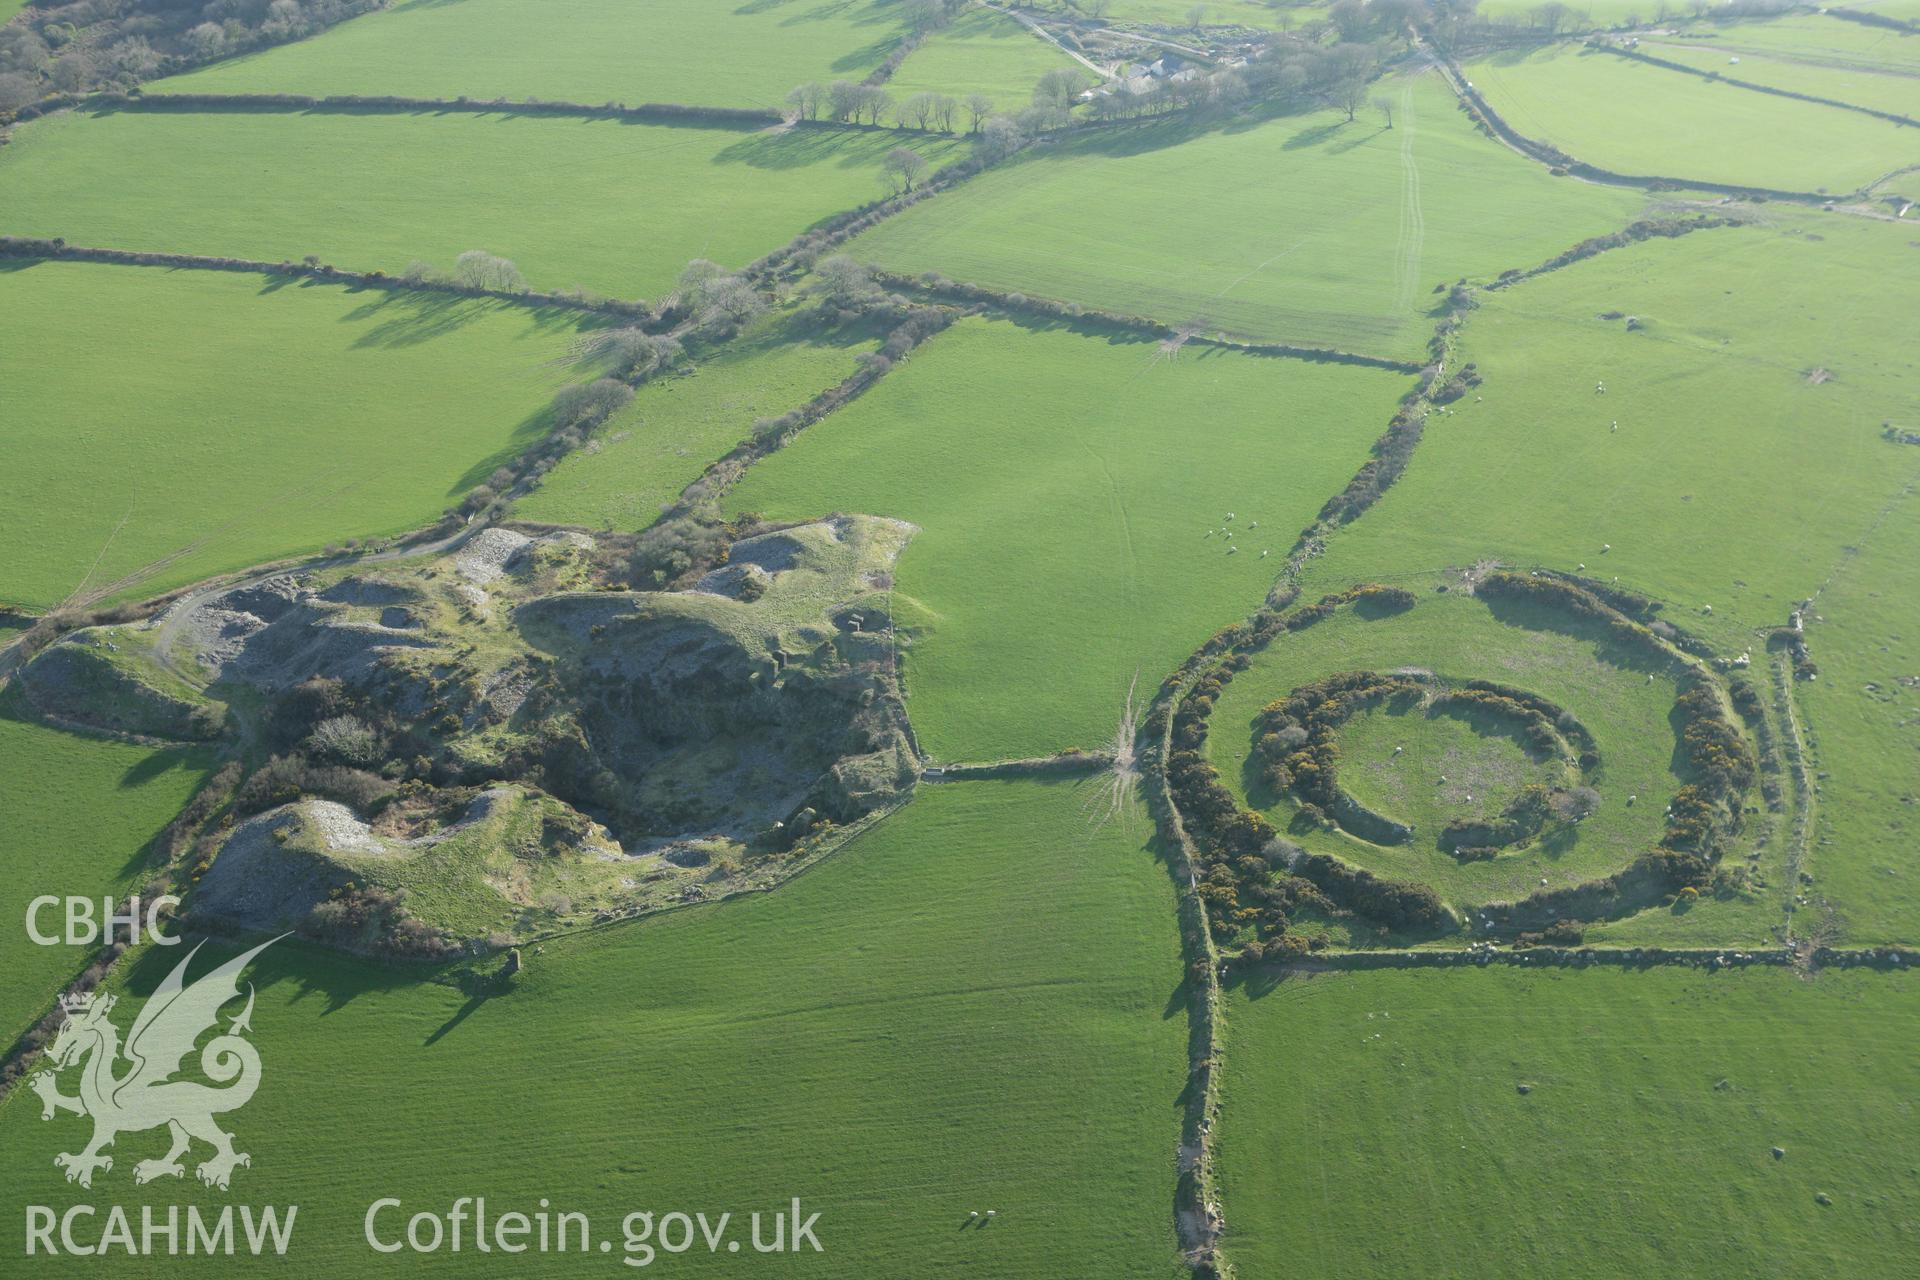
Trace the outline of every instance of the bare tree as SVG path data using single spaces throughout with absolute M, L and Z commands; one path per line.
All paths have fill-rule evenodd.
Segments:
M 1003 115 L 988 118 L 981 127 L 977 148 L 982 158 L 989 164 L 1003 160 L 1021 148 L 1027 141 L 1025 134 L 1016 121 Z
M 1056 68 L 1045 73 L 1036 84 L 1032 99 L 1033 105 L 1063 113 L 1069 111 L 1078 95 L 1085 87 L 1085 81 L 1078 69 Z
M 827 107 L 830 118 L 835 121 L 844 122 L 856 119 L 862 104 L 864 86 L 843 80 L 835 80 L 829 87 L 827 93 Z
M 873 292 L 872 276 L 866 267 L 847 254 L 836 254 L 819 261 L 814 268 L 814 280 L 809 290 L 830 299 L 841 301 L 858 299 Z
M 1200 4 L 1195 4 L 1188 10 L 1186 15 L 1188 27 L 1196 32 L 1200 30 L 1207 15 L 1207 10 L 1205 6 Z
M 958 104 L 954 98 L 946 95 L 934 95 L 933 110 L 935 124 L 941 131 L 949 133 L 953 132 L 954 120 Z
M 909 97 L 898 107 L 897 120 L 903 126 L 910 126 L 923 130 L 928 129 L 933 121 L 936 113 L 936 95 L 928 92 L 920 92 Z
M 809 121 L 817 119 L 827 99 L 827 90 L 817 82 L 810 82 L 795 87 L 786 97 L 786 103 L 794 111 L 796 118 L 804 119 Z
M 965 103 L 970 119 L 969 132 L 977 134 L 981 131 L 982 122 L 992 114 L 994 105 L 991 99 L 981 93 L 974 93 L 967 98 Z
M 525 279 L 512 261 L 477 248 L 460 254 L 455 263 L 455 279 L 470 287 L 504 291 L 524 291 L 527 287 Z
M 884 158 L 882 167 L 897 191 L 909 192 L 913 190 L 914 184 L 927 171 L 928 163 L 924 157 L 906 147 L 897 147 L 890 150 Z
M 892 96 L 877 86 L 860 86 L 861 108 L 856 117 L 864 116 L 866 122 L 873 125 L 878 125 L 893 103 Z
M 1373 106 L 1383 115 L 1386 129 L 1393 129 L 1394 119 L 1395 102 L 1389 95 L 1377 95 L 1373 100 Z
M 1343 111 L 1348 122 L 1353 121 L 1359 109 L 1367 102 L 1368 83 L 1362 76 L 1354 75 L 1340 78 L 1330 85 L 1324 94 L 1325 100 L 1329 105 Z

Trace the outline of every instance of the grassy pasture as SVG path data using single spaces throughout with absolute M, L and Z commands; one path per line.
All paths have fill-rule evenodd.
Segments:
M 1485 383 L 1446 414 L 1433 416 L 1408 472 L 1372 511 L 1331 539 L 1328 554 L 1310 569 L 1310 589 L 1470 564 L 1484 557 L 1587 572 L 1667 602 L 1675 620 L 1736 654 L 1754 643 L 1754 628 L 1780 625 L 1898 490 L 1920 472 L 1920 451 L 1899 450 L 1879 438 L 1883 420 L 1907 421 L 1920 388 L 1920 361 L 1904 335 L 1906 300 L 1920 287 L 1920 254 L 1905 246 L 1909 230 L 1884 223 L 1774 209 L 1771 225 L 1716 229 L 1623 249 L 1490 295 L 1466 323 L 1459 358 L 1477 362 Z M 1612 311 L 1639 319 L 1639 330 L 1599 316 Z M 1817 385 L 1806 375 L 1822 367 L 1834 376 Z
M 1913 862 L 1916 780 L 1920 774 L 1920 634 L 1914 601 L 1920 600 L 1920 513 L 1911 495 L 1895 505 L 1882 525 L 1860 541 L 1858 553 L 1841 558 L 1810 611 L 1807 639 L 1821 671 L 1817 681 L 1796 683 L 1795 694 L 1814 740 L 1816 767 L 1824 773 L 1818 803 L 1819 823 L 1807 867 L 1815 882 L 1806 892 L 1817 903 L 1830 900 L 1842 920 L 1844 940 L 1851 945 L 1920 941 L 1920 880 Z M 1800 910 L 1795 923 L 1803 933 L 1813 931 L 1824 913 L 1817 906 Z
M 1112 0 L 1105 17 L 1107 23 L 1117 25 L 1142 24 L 1183 28 L 1188 26 L 1191 13 L 1197 7 L 1203 9 L 1202 23 L 1206 26 L 1237 25 L 1270 29 L 1283 29 L 1306 22 L 1319 15 L 1313 4 L 1287 4 L 1272 0 L 1206 0 L 1196 6 L 1195 0 Z
M 147 879 L 144 849 L 203 782 L 210 764 L 202 752 L 135 746 L 60 732 L 20 718 L 16 696 L 0 692 L 0 811 L 8 818 L 0 833 L 0 962 L 0 1042 L 9 1045 L 45 1012 L 59 990 L 85 967 L 93 948 L 35 945 L 26 934 L 25 921 L 29 901 L 43 895 L 92 897 L 97 920 L 101 896 L 137 891 Z M 39 923 L 43 933 L 63 931 L 63 907 L 43 910 Z
M 388 94 L 427 97 L 521 98 L 776 107 L 793 85 L 810 80 L 861 79 L 881 63 L 901 36 L 900 6 L 892 0 L 809 0 L 721 5 L 702 0 L 572 0 L 564 6 L 526 4 L 517 0 L 409 0 L 298 42 L 226 61 L 159 83 L 166 90 L 239 93 Z
M 300 1204 L 296 1248 L 305 1266 L 327 1274 L 406 1275 L 437 1259 L 373 1254 L 360 1239 L 366 1205 L 383 1194 L 443 1212 L 456 1195 L 486 1195 L 492 1213 L 538 1204 L 586 1211 L 619 1252 L 619 1219 L 630 1210 L 732 1212 L 743 1236 L 746 1213 L 804 1200 L 826 1251 L 759 1269 L 826 1276 L 896 1275 L 904 1257 L 917 1275 L 1177 1277 L 1170 1209 L 1187 1032 L 1171 882 L 1143 843 L 1151 825 L 1140 810 L 1095 831 L 1080 786 L 1026 782 L 933 786 L 838 856 L 773 892 L 545 944 L 508 995 L 473 999 L 454 987 L 283 942 L 256 962 L 254 1036 L 266 1068 L 260 1093 L 230 1121 L 253 1160 L 226 1195 L 188 1181 L 135 1187 L 127 1167 L 159 1134 L 126 1135 L 106 1184 L 118 1202 Z M 0 1107 L 0 1132 L 13 1158 L 0 1173 L 0 1247 L 19 1252 L 22 1206 L 67 1193 L 50 1156 L 77 1139 L 80 1121 L 42 1125 L 36 1099 L 22 1090 Z M 200 1275 L 204 1259 L 115 1259 L 116 1275 Z M 529 1275 L 577 1275 L 595 1268 L 574 1255 L 526 1253 L 514 1268 Z M 665 1263 L 698 1274 L 736 1274 L 753 1266 L 699 1249 Z M 131 981 L 143 993 L 171 967 L 171 956 L 148 956 Z M 968 1211 L 999 1210 L 992 1227 L 969 1227 Z M 486 1268 L 469 1250 L 452 1261 Z
M 1262 600 L 1295 533 L 1358 466 L 1407 381 L 1384 372 L 1189 349 L 1174 361 L 1156 360 L 1156 344 L 1103 340 L 1062 329 L 1028 330 L 1006 321 L 967 320 L 937 338 L 865 395 L 750 471 L 728 499 L 732 509 L 794 520 L 837 510 L 901 517 L 921 526 L 896 572 L 895 621 L 914 633 L 905 657 L 909 705 L 922 746 L 940 760 L 1008 758 L 1104 744 L 1113 733 L 1136 672 L 1141 704 L 1162 675 L 1220 626 L 1242 617 Z M 1216 534 L 1226 511 L 1237 512 L 1240 552 Z
M 1594 736 L 1603 762 L 1594 784 L 1603 796 L 1599 810 L 1576 828 L 1503 853 L 1493 860 L 1462 863 L 1436 845 L 1439 828 L 1450 818 L 1494 817 L 1524 783 L 1551 780 L 1508 739 L 1483 737 L 1455 721 L 1415 728 L 1419 715 L 1397 716 L 1380 711 L 1352 723 L 1341 737 L 1341 782 L 1363 802 L 1378 801 L 1386 815 L 1416 824 L 1415 838 L 1399 846 L 1375 846 L 1338 831 L 1291 835 L 1311 851 L 1329 853 L 1387 877 L 1425 882 L 1456 906 L 1523 897 L 1547 877 L 1556 888 L 1610 874 L 1656 843 L 1664 830 L 1662 810 L 1681 782 L 1671 771 L 1676 740 L 1667 719 L 1677 693 L 1674 674 L 1567 630 L 1559 618 L 1538 610 L 1489 606 L 1460 593 L 1436 594 L 1428 581 L 1406 583 L 1423 596 L 1411 613 L 1369 620 L 1346 606 L 1320 625 L 1276 638 L 1230 683 L 1211 716 L 1208 749 L 1227 786 L 1286 832 L 1297 810 L 1291 795 L 1276 795 L 1251 769 L 1253 720 L 1264 706 L 1303 685 L 1340 672 L 1418 667 L 1450 680 L 1483 679 L 1511 684 L 1546 697 L 1575 714 Z M 1691 914 L 1703 918 L 1716 903 L 1706 903 Z
M 1784 971 L 1492 969 L 1376 972 L 1238 984 L 1227 1000 L 1223 1120 L 1215 1129 L 1229 1256 L 1244 1275 L 1573 1280 L 1664 1274 L 1719 1280 L 1778 1274 L 1785 1264 L 1831 1275 L 1903 1273 L 1920 1250 L 1920 1185 L 1911 1166 L 1920 1128 L 1912 1102 L 1920 1072 L 1908 1048 L 1920 1032 L 1920 991 L 1912 974 L 1827 971 L 1810 981 Z
M 1344 761 L 1340 773 L 1342 788 L 1372 811 L 1410 825 L 1430 836 L 1452 820 L 1490 821 L 1498 817 L 1502 804 L 1530 782 L 1550 786 L 1567 784 L 1568 773 L 1554 761 L 1533 756 L 1497 723 L 1441 712 L 1423 713 L 1418 707 L 1381 706 L 1352 718 L 1336 739 Z
M 1027 105 L 1036 82 L 1051 69 L 1079 69 L 1089 84 L 1095 77 L 1051 43 L 1041 38 L 1012 17 L 985 8 L 963 11 L 951 25 L 932 34 L 906 59 L 885 86 L 898 102 L 918 92 L 943 93 L 964 101 L 968 95 L 978 93 L 992 99 L 998 111 L 1013 112 Z
M 1520 133 L 1556 145 L 1582 161 L 1621 173 L 1807 191 L 1849 192 L 1920 159 L 1920 132 L 1843 110 L 1735 89 L 1670 70 L 1564 44 L 1536 51 L 1502 54 L 1467 65 L 1466 75 L 1487 100 Z
M 345 268 L 398 272 L 417 259 L 448 270 L 459 253 L 477 247 L 512 258 L 537 289 L 575 286 L 621 297 L 660 297 L 694 256 L 738 267 L 782 245 L 817 220 L 885 195 L 879 161 L 900 139 L 888 133 L 806 129 L 778 137 L 745 130 L 531 117 L 127 111 L 54 116 L 21 129 L 0 158 L 0 224 L 12 235 L 62 236 L 74 243 L 274 260 L 314 254 Z M 949 140 L 913 141 L 937 167 L 966 144 Z
M 0 378 L 9 398 L 7 465 L 0 469 L 0 509 L 7 512 L 10 552 L 0 570 L 0 602 L 44 610 L 77 593 L 122 584 L 113 594 L 145 595 L 352 536 L 382 536 L 428 522 L 543 429 L 545 405 L 560 386 L 593 373 L 573 355 L 582 317 L 497 303 L 288 283 L 252 275 L 74 263 L 42 263 L 0 272 Z
M 851 253 L 901 272 L 934 269 L 955 278 L 1180 323 L 1197 316 L 1233 333 L 1409 358 L 1418 357 L 1433 327 L 1428 313 L 1435 284 L 1539 261 L 1576 240 L 1623 225 L 1642 204 L 1637 194 L 1558 180 L 1471 130 L 1436 77 L 1424 76 L 1381 86 L 1400 103 L 1393 130 L 1371 108 L 1352 124 L 1328 111 L 1201 133 L 1179 119 L 1142 123 L 1035 150 L 953 192 L 888 220 L 854 241 Z
M 1576 0 L 1570 7 L 1575 17 L 1570 27 L 1577 30 L 1615 25 L 1653 17 L 1659 0 L 1650 5 L 1642 0 Z M 1489 0 L 1475 11 L 1486 17 L 1512 19 L 1529 17 L 1532 10 L 1538 7 L 1527 0 Z
M 1920 68 L 1901 75 L 1860 65 L 1839 65 L 1823 60 L 1805 60 L 1789 52 L 1771 56 L 1748 51 L 1735 52 L 1737 45 L 1698 42 L 1682 36 L 1674 42 L 1641 41 L 1643 52 L 1694 68 L 1787 91 L 1823 97 L 1860 106 L 1920 118 Z M 1745 94 L 1753 91 L 1730 87 L 1732 93 Z M 1908 42 L 1920 50 L 1920 37 Z M 1732 56 L 1741 58 L 1737 65 L 1730 63 Z
M 1706 37 L 1698 43 L 1743 54 L 1748 53 L 1851 70 L 1920 72 L 1920 40 L 1894 31 L 1816 13 L 1794 13 L 1762 21 L 1731 22 L 1689 30 L 1675 41 L 1694 36 Z M 1877 11 L 1887 17 L 1899 17 L 1892 6 L 1864 4 L 1850 7 Z M 1913 6 L 1908 19 L 1920 17 L 1920 3 L 1904 0 Z
M 710 359 L 695 361 L 684 374 L 655 379 L 642 387 L 632 404 L 604 425 L 587 449 L 567 456 L 515 510 L 529 520 L 627 530 L 644 528 L 716 459 L 749 434 L 755 420 L 792 410 L 854 372 L 854 357 L 878 347 L 878 335 L 869 328 L 852 327 L 825 334 L 798 321 L 772 319 L 758 331 L 729 343 Z

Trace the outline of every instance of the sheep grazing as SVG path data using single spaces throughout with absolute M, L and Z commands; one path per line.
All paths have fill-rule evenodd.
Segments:
M 1260 554 L 1262 558 L 1266 558 L 1270 553 L 1270 549 L 1263 549 Z
M 1235 513 L 1230 511 L 1225 516 L 1225 521 L 1230 522 L 1235 519 Z
M 1610 552 L 1611 549 L 1610 544 L 1603 543 L 1601 550 L 1603 554 Z

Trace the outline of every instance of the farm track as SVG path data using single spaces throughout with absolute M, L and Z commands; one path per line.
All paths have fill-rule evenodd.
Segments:
M 1410 84 L 1401 90 L 1399 108 L 1399 127 L 1402 133 L 1399 152 L 1403 175 L 1403 191 L 1398 253 L 1396 257 L 1396 293 L 1394 305 L 1396 315 L 1411 312 L 1417 291 L 1425 239 L 1425 228 L 1420 189 L 1420 174 L 1415 149 L 1417 127 L 1414 112 L 1412 88 Z

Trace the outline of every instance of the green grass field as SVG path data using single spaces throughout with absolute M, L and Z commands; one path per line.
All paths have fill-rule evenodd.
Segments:
M 1720 42 L 1697 41 L 1683 35 L 1672 41 L 1641 41 L 1641 51 L 1704 71 L 1783 90 L 1823 97 L 1855 105 L 1920 118 L 1920 69 L 1902 75 L 1855 65 L 1842 66 L 1821 58 L 1806 60 L 1789 52 L 1773 57 L 1745 50 L 1733 52 L 1739 46 Z M 1729 40 L 1739 41 L 1740 28 L 1729 31 Z M 1899 39 L 1891 33 L 1884 33 L 1887 40 Z M 1733 88 L 1734 93 L 1752 92 Z
M 1920 941 L 1920 884 L 1912 860 L 1919 756 L 1920 636 L 1914 627 L 1914 601 L 1920 598 L 1920 515 L 1911 495 L 1893 506 L 1885 522 L 1861 540 L 1858 553 L 1841 559 L 1815 601 L 1807 638 L 1821 671 L 1816 681 L 1795 683 L 1794 692 L 1814 739 L 1817 767 L 1821 772 L 1818 830 L 1806 865 L 1815 882 L 1807 892 L 1816 904 L 1829 899 L 1840 916 L 1844 940 L 1850 945 Z M 1824 914 L 1817 905 L 1800 910 L 1801 930 L 1816 928 Z
M 776 137 L 745 130 L 512 116 L 344 115 L 141 112 L 54 116 L 21 129 L 0 158 L 0 225 L 15 235 L 61 236 L 78 244 L 276 260 L 315 254 L 345 269 L 400 271 L 416 259 L 448 271 L 459 253 L 476 248 L 513 258 L 536 289 L 579 287 L 621 297 L 660 297 L 695 256 L 737 267 L 781 246 L 821 218 L 884 196 L 879 161 L 900 139 L 888 133 L 805 130 Z M 911 144 L 937 166 L 965 148 L 954 140 L 914 138 Z
M 1920 451 L 1897 450 L 1879 438 L 1883 420 L 1907 421 L 1920 385 L 1920 362 L 1903 336 L 1904 299 L 1920 286 L 1920 254 L 1906 248 L 1907 228 L 1855 219 L 1774 211 L 1771 225 L 1715 229 L 1623 249 L 1488 296 L 1463 330 L 1460 358 L 1477 362 L 1485 383 L 1446 414 L 1433 416 L 1406 476 L 1365 517 L 1340 533 L 1309 573 L 1309 588 L 1332 589 L 1356 580 L 1468 565 L 1483 558 L 1589 572 L 1668 603 L 1680 624 L 1712 637 L 1730 657 L 1755 643 L 1754 628 L 1777 626 L 1873 521 L 1890 495 L 1920 474 Z
M 313 38 L 228 61 L 159 83 L 166 90 L 239 93 L 390 94 L 417 96 L 679 103 L 720 106 L 778 106 L 789 89 L 806 80 L 861 79 L 882 62 L 902 33 L 896 0 L 797 0 L 717 6 L 700 0 L 574 0 L 564 6 L 532 5 L 511 0 L 406 0 L 383 12 L 352 20 Z
M 593 372 L 575 356 L 582 315 L 436 296 L 294 284 L 253 275 L 74 263 L 42 263 L 0 272 L 0 381 L 9 389 L 8 465 L 0 471 L 0 505 L 12 516 L 10 553 L 0 568 L 0 601 L 39 610 L 94 592 L 141 596 L 353 536 L 381 536 L 428 523 L 543 429 L 545 406 L 559 387 Z
M 1579 1280 L 1658 1275 L 1734 1280 L 1795 1270 L 1843 1276 L 1904 1272 L 1920 1247 L 1920 1188 L 1911 1159 L 1920 1131 L 1911 1099 L 1920 1075 L 1908 1046 L 1920 1032 L 1920 993 L 1911 974 L 1825 972 L 1811 980 L 1777 970 L 1704 974 L 1685 969 L 1521 971 L 1495 967 L 1471 972 L 1403 971 L 1296 978 L 1236 989 L 1228 999 L 1222 1124 L 1215 1126 L 1228 1255 L 1242 1275 Z
M 1270 29 L 1285 29 L 1302 24 L 1318 16 L 1318 10 L 1312 4 L 1285 4 L 1272 0 L 1204 0 L 1197 6 L 1203 10 L 1202 21 L 1204 26 L 1237 25 Z M 1110 24 L 1147 24 L 1172 27 L 1187 27 L 1196 4 L 1194 0 L 1112 0 L 1104 19 Z
M 1658 0 L 1651 4 L 1638 0 L 1576 0 L 1569 7 L 1574 15 L 1570 29 L 1580 30 L 1654 18 Z M 1538 6 L 1525 0 L 1489 0 L 1476 11 L 1490 18 L 1527 19 Z
M 1517 132 L 1559 147 L 1585 163 L 1628 175 L 1724 183 L 1807 192 L 1848 193 L 1920 159 L 1920 132 L 1847 111 L 1713 84 L 1682 73 L 1567 44 L 1538 51 L 1503 54 L 1466 65 L 1465 75 Z
M 1694 42 L 1743 54 L 1750 53 L 1855 71 L 1920 73 L 1920 42 L 1891 30 L 1852 22 L 1825 14 L 1798 12 L 1764 20 L 1718 23 L 1685 29 L 1674 41 L 1700 37 Z M 1862 4 L 1853 7 L 1899 18 L 1894 5 Z M 1911 7 L 1907 20 L 1920 19 L 1920 2 L 1902 0 Z
M 949 26 L 930 35 L 902 64 L 885 86 L 898 102 L 918 92 L 942 93 L 962 100 L 975 93 L 987 96 L 999 111 L 1015 112 L 1028 104 L 1035 84 L 1048 70 L 1079 69 L 1088 85 L 1096 78 L 1054 46 L 1011 17 L 982 8 L 965 11 Z
M 762 1269 L 827 1276 L 893 1275 L 908 1257 L 915 1275 L 1177 1277 L 1169 1208 L 1187 1037 L 1171 881 L 1142 842 L 1151 826 L 1141 811 L 1094 830 L 1079 786 L 1027 782 L 936 785 L 836 857 L 775 892 L 545 944 L 508 995 L 482 1000 L 410 975 L 281 943 L 258 962 L 254 1037 L 265 1066 L 260 1094 L 230 1122 L 253 1159 L 226 1195 L 187 1182 L 134 1187 L 129 1166 L 160 1134 L 125 1135 L 94 1193 L 122 1202 L 300 1204 L 296 1250 L 308 1266 L 339 1275 L 409 1274 L 428 1258 L 374 1255 L 360 1240 L 367 1204 L 389 1194 L 418 1209 L 484 1193 L 496 1213 L 539 1200 L 589 1212 L 618 1248 L 620 1216 L 639 1209 L 736 1213 L 784 1207 L 794 1195 L 818 1212 L 823 1254 Z M 50 1159 L 80 1139 L 80 1121 L 42 1125 L 37 1100 L 23 1089 L 0 1106 L 7 1160 L 0 1191 L 8 1203 L 49 1203 L 68 1190 Z M 516 1258 L 527 1275 L 574 1275 L 594 1267 L 569 1254 Z M 115 1260 L 116 1274 L 192 1274 L 200 1259 Z M 740 1262 L 697 1252 L 663 1261 L 710 1275 Z M 135 976 L 143 990 L 163 976 L 172 957 L 148 957 Z M 0 1242 L 18 1251 L 19 1215 L 0 1226 Z M 998 1210 L 991 1227 L 969 1227 L 968 1211 Z
M 1265 705 L 1306 684 L 1343 671 L 1423 668 L 1446 680 L 1496 680 L 1543 696 L 1572 712 L 1593 734 L 1603 763 L 1593 783 L 1603 797 L 1598 811 L 1577 827 L 1503 853 L 1490 861 L 1459 862 L 1435 843 L 1441 825 L 1452 818 L 1493 817 L 1527 781 L 1550 781 L 1511 742 L 1480 739 L 1457 722 L 1428 734 L 1400 727 L 1407 718 L 1374 713 L 1386 726 L 1353 721 L 1341 738 L 1341 784 L 1386 815 L 1416 825 L 1414 840 L 1398 846 L 1372 845 L 1339 831 L 1289 835 L 1311 851 L 1333 854 L 1384 876 L 1427 883 L 1456 906 L 1525 897 L 1546 877 L 1555 888 L 1605 876 L 1627 865 L 1664 832 L 1663 808 L 1682 783 L 1670 770 L 1676 741 L 1668 719 L 1677 691 L 1673 675 L 1563 629 L 1555 614 L 1503 605 L 1497 610 L 1457 592 L 1437 595 L 1428 581 L 1407 581 L 1422 597 L 1409 614 L 1369 620 L 1347 607 L 1313 628 L 1275 638 L 1226 689 L 1209 720 L 1208 750 L 1227 787 L 1287 832 L 1297 805 L 1248 772 L 1255 718 Z M 1710 923 L 1737 940 L 1763 937 L 1764 923 L 1748 929 L 1722 918 L 1721 903 L 1704 903 L 1688 914 L 1686 927 Z M 1472 789 L 1483 780 L 1492 792 Z
M 855 357 L 878 347 L 878 336 L 871 328 L 858 325 L 822 334 L 800 321 L 774 318 L 755 334 L 728 344 L 711 358 L 693 362 L 686 373 L 658 378 L 642 387 L 633 404 L 608 421 L 585 450 L 570 455 L 515 507 L 516 514 L 529 520 L 627 530 L 646 527 L 713 461 L 750 434 L 756 419 L 784 414 L 853 373 Z
M 1137 672 L 1140 706 L 1163 674 L 1216 629 L 1251 612 L 1269 589 L 1295 532 L 1360 463 L 1407 381 L 1391 373 L 1188 349 L 1175 361 L 1156 360 L 1156 344 L 1104 340 L 1067 331 L 969 319 L 933 341 L 866 395 L 751 470 L 729 498 L 730 509 L 795 520 L 838 510 L 900 517 L 921 527 L 898 564 L 894 620 L 914 633 L 905 664 L 910 711 L 923 749 L 944 760 L 1006 758 L 1103 745 L 1114 732 Z M 1207 533 L 1236 511 L 1241 551 Z
M 1147 122 L 1044 148 L 886 222 L 852 242 L 855 255 L 899 271 L 937 270 L 951 277 L 1179 323 L 1198 317 L 1229 332 L 1406 358 L 1417 358 L 1432 330 L 1432 290 L 1440 283 L 1539 261 L 1579 239 L 1624 225 L 1641 206 L 1639 195 L 1558 180 L 1471 130 L 1436 77 L 1426 76 L 1380 86 L 1399 103 L 1393 130 L 1370 108 L 1351 124 L 1329 111 L 1197 134 L 1178 120 Z
M 0 833 L 0 950 L 0 1041 L 7 1045 L 42 1016 L 62 988 L 92 961 L 93 947 L 35 945 L 26 932 L 28 903 L 42 895 L 91 897 L 97 921 L 101 896 L 139 891 L 151 873 L 144 856 L 147 846 L 205 779 L 209 764 L 203 753 L 136 746 L 68 734 L 20 718 L 16 696 L 0 694 L 0 809 L 8 818 Z M 64 905 L 43 909 L 38 920 L 42 933 L 64 933 Z

